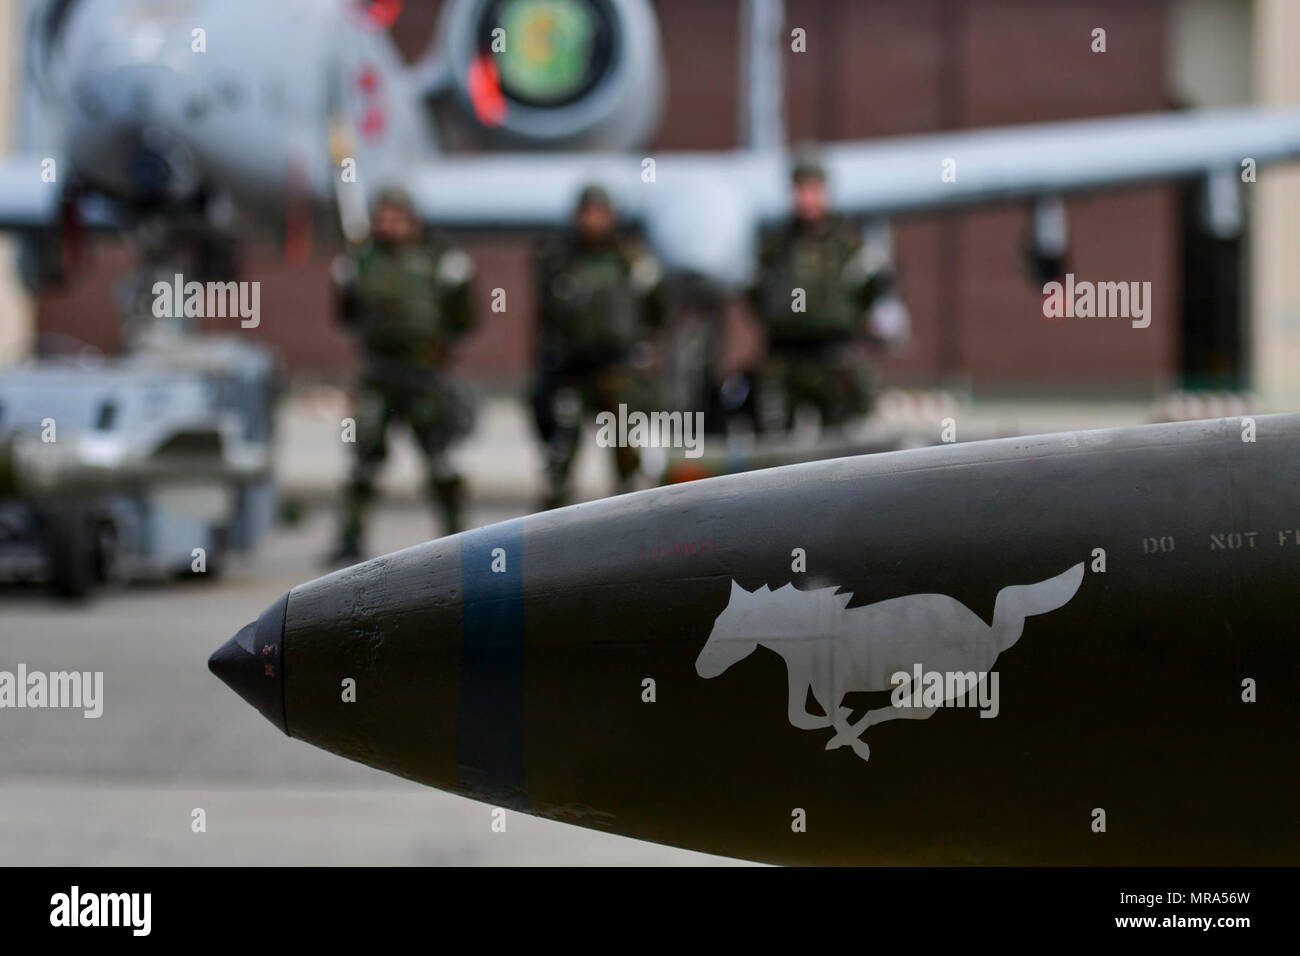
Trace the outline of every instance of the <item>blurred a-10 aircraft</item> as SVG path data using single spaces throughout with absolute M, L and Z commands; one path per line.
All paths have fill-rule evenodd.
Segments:
M 231 245 L 261 228 L 282 239 L 291 255 L 308 248 L 312 234 L 366 235 L 366 197 L 390 182 L 406 185 L 429 223 L 445 228 L 487 230 L 552 228 L 564 223 L 582 183 L 602 180 L 626 216 L 641 226 L 668 268 L 735 289 L 750 279 L 756 227 L 787 212 L 789 157 L 780 122 L 780 65 L 786 36 L 781 0 L 749 0 L 743 8 L 745 144 L 728 152 L 638 153 L 654 132 L 662 100 L 663 68 L 656 15 L 648 0 L 448 0 L 430 51 L 408 67 L 387 32 L 401 5 L 393 0 L 28 0 L 19 154 L 0 161 L 0 226 L 23 234 L 27 277 L 35 282 L 57 275 L 82 228 L 110 227 L 139 236 L 146 251 L 193 245 L 197 271 L 221 271 Z M 1233 229 L 1240 166 L 1246 157 L 1263 166 L 1300 157 L 1300 111 L 1241 110 L 1155 114 L 830 144 L 823 149 L 835 204 L 844 214 L 882 222 L 895 215 L 1016 199 L 1035 203 L 1034 252 L 1040 263 L 1059 262 L 1067 245 L 1061 195 L 1168 179 L 1204 177 L 1216 229 Z M 955 161 L 956 177 L 943 175 L 947 160 Z

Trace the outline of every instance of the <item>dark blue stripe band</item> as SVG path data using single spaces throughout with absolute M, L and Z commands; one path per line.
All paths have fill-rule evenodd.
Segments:
M 523 518 L 461 534 L 462 644 L 457 741 L 458 776 L 461 787 L 506 806 L 521 809 L 527 806 L 525 788 L 523 730 L 524 686 L 524 622 L 522 548 Z

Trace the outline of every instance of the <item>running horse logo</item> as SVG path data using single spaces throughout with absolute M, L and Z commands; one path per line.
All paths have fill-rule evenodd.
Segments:
M 1027 617 L 1057 610 L 1074 597 L 1084 577 L 1083 562 L 1060 574 L 1035 584 L 1006 586 L 997 594 L 991 627 L 958 600 L 942 594 L 913 594 L 849 610 L 852 593 L 838 593 L 834 586 L 806 592 L 787 585 L 774 591 L 765 586 L 751 593 L 733 582 L 729 602 L 715 622 L 709 638 L 696 661 L 696 672 L 703 678 L 716 677 L 763 645 L 781 655 L 789 671 L 788 716 L 793 727 L 810 730 L 832 728 L 836 731 L 825 747 L 829 750 L 848 745 L 864 760 L 869 759 L 869 746 L 859 737 L 870 726 L 899 718 L 924 719 L 934 715 L 935 707 L 882 707 L 868 711 L 855 723 L 848 722 L 853 710 L 840 705 L 845 693 L 893 690 L 892 674 L 911 671 L 918 664 L 927 671 L 988 673 L 1000 654 L 1019 640 Z M 805 705 L 809 689 L 827 717 L 808 713 Z

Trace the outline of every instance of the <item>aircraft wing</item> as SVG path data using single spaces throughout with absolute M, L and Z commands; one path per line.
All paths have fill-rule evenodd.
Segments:
M 0 229 L 33 229 L 54 224 L 57 220 L 61 192 L 56 184 L 42 182 L 42 158 L 34 156 L 2 156 L 0 160 Z
M 1259 167 L 1300 158 L 1300 110 L 1242 109 L 1126 116 L 829 144 L 819 150 L 827 167 L 836 208 L 844 214 L 867 217 L 922 213 L 978 204 L 1132 186 L 1222 172 L 1239 175 L 1247 158 Z M 460 229 L 553 228 L 567 222 L 580 187 L 593 180 L 608 186 L 624 216 L 639 219 L 668 267 L 705 274 L 733 287 L 749 281 L 756 227 L 789 212 L 789 156 L 785 151 L 638 154 L 522 153 L 440 159 L 405 176 L 423 214 L 435 226 Z
M 863 213 L 898 214 L 1054 194 L 1123 187 L 1226 171 L 1239 176 L 1244 160 L 1253 159 L 1258 167 L 1300 158 L 1300 110 L 1252 109 L 1151 114 L 976 130 L 860 143 L 830 144 L 824 151 L 834 193 L 844 208 Z M 953 159 L 951 182 L 943 180 L 944 162 Z

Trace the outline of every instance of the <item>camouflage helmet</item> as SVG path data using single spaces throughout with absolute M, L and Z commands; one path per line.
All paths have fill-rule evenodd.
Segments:
M 391 185 L 383 188 L 375 195 L 374 206 L 376 210 L 383 206 L 392 206 L 398 208 L 412 216 L 416 216 L 415 204 L 409 192 L 402 187 Z
M 612 210 L 613 206 L 612 198 L 607 188 L 598 183 L 587 183 L 580 192 L 576 204 L 576 209 L 580 210 L 593 205 L 600 205 Z
M 827 178 L 826 170 L 819 157 L 810 152 L 802 152 L 795 157 L 791 170 L 791 182 L 795 184 L 806 181 L 816 181 L 825 182 Z

